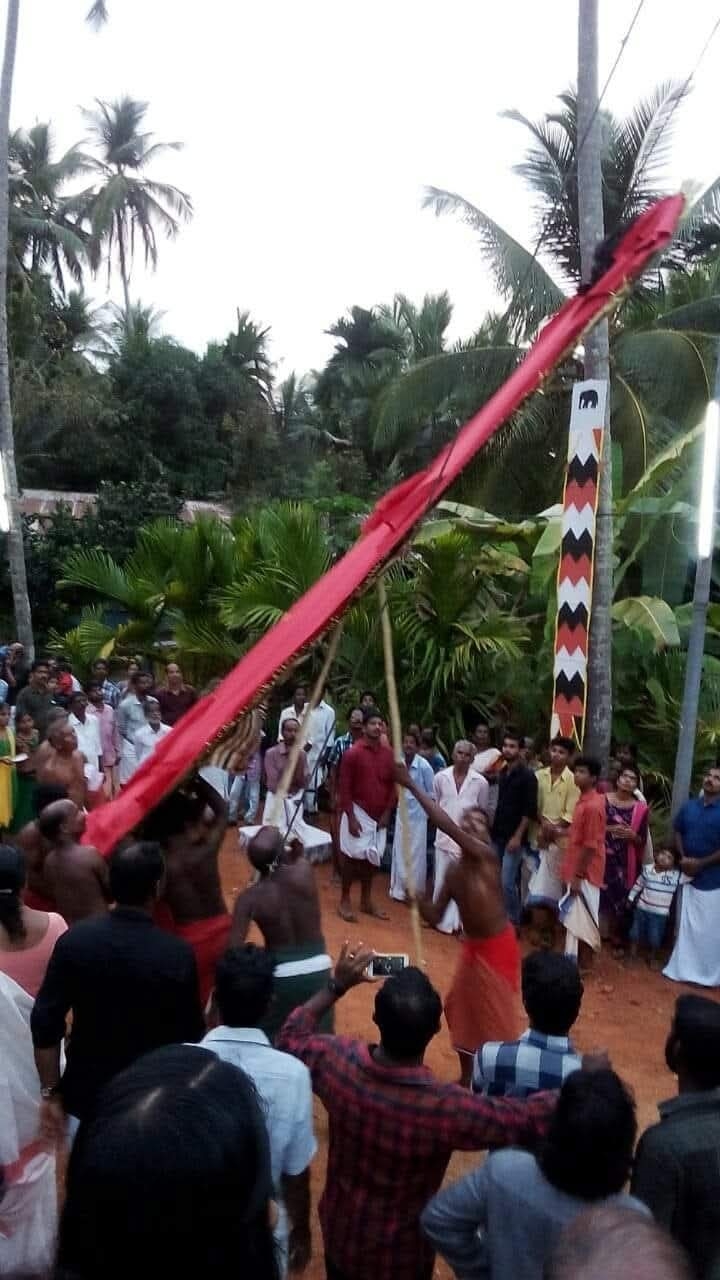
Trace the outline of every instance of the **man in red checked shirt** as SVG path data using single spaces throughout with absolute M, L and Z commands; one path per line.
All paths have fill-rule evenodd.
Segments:
M 522 1100 L 474 1095 L 458 1085 L 441 1083 L 422 1062 L 428 1045 L 441 1028 L 442 1000 L 422 971 L 410 967 L 383 982 L 375 999 L 374 1019 L 380 1034 L 380 1045 L 318 1033 L 319 1021 L 350 988 L 362 982 L 373 953 L 360 945 L 350 951 L 346 943 L 326 989 L 292 1012 L 280 1032 L 276 1047 L 300 1058 L 310 1070 L 314 1090 L 328 1112 L 329 1148 L 326 1183 L 319 1207 L 328 1280 L 431 1280 L 434 1257 L 432 1247 L 420 1232 L 419 1215 L 440 1186 L 453 1150 L 482 1150 L 489 1146 L 532 1145 L 544 1135 L 558 1094 L 544 1092 Z
M 381 714 L 376 707 L 366 707 L 363 713 L 363 738 L 345 753 L 341 762 L 339 780 L 340 811 L 341 889 L 340 915 L 345 921 L 355 923 L 357 918 L 352 909 L 350 894 L 353 880 L 359 877 L 361 884 L 360 911 L 379 919 L 388 919 L 387 914 L 371 904 L 372 871 L 380 866 L 387 841 L 387 827 L 396 799 L 395 769 L 393 751 L 382 741 L 385 725 Z

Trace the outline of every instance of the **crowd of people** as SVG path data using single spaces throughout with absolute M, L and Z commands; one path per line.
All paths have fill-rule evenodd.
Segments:
M 572 1039 L 588 971 L 603 941 L 630 963 L 642 948 L 655 968 L 664 947 L 672 946 L 667 975 L 720 986 L 716 896 L 720 884 L 720 770 L 712 770 L 675 819 L 673 841 L 652 843 L 636 753 L 621 746 L 607 773 L 559 736 L 538 756 L 533 742 L 505 726 L 496 746 L 484 722 L 445 759 L 431 730 L 408 725 L 398 763 L 373 692 L 364 693 L 341 735 L 325 698 L 313 708 L 302 685 L 239 774 L 206 767 L 163 800 L 107 859 L 83 841 L 85 811 L 113 796 L 199 696 L 171 663 L 162 684 L 138 664 L 119 687 L 100 658 L 83 690 L 66 663 L 36 662 L 27 672 L 11 646 L 0 735 L 4 843 L 0 845 L 0 1275 L 11 1277 L 223 1276 L 239 1262 L 256 1280 L 273 1280 L 305 1270 L 312 1255 L 310 1170 L 317 1153 L 313 1093 L 329 1116 L 328 1168 L 318 1207 L 328 1280 L 429 1280 L 437 1252 L 461 1279 L 643 1275 L 710 1280 L 720 1272 L 720 1004 L 699 994 L 679 996 L 664 1055 L 679 1089 L 638 1143 L 634 1097 L 604 1055 L 580 1055 Z M 345 944 L 334 966 L 326 947 L 313 857 L 333 857 L 342 920 L 386 918 L 375 881 L 385 866 L 391 898 L 417 908 L 428 926 L 459 938 L 457 968 L 443 1008 L 460 1065 L 460 1083 L 441 1083 L 424 1062 L 428 1046 L 442 1030 L 443 1001 L 423 969 L 407 966 L 377 985 L 373 1015 L 379 1043 L 334 1034 L 335 1005 L 369 978 L 374 953 L 361 943 Z M 229 823 L 238 823 L 254 877 L 227 911 L 217 861 Z M 454 1150 L 492 1152 L 460 1181 L 442 1186 Z M 56 1156 L 70 1148 L 63 1208 L 58 1221 Z M 253 924 L 265 946 L 246 941 Z

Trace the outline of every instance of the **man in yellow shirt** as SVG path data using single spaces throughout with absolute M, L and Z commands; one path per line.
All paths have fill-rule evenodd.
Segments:
M 556 736 L 550 746 L 550 765 L 538 771 L 538 820 L 531 840 L 539 855 L 539 866 L 530 879 L 526 906 L 531 910 L 532 922 L 545 945 L 553 945 L 557 915 L 557 905 L 564 891 L 560 870 L 566 836 L 579 795 L 570 763 L 576 747 L 571 738 Z

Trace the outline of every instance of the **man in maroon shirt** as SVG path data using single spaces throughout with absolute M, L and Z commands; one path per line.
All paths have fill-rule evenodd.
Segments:
M 166 667 L 166 684 L 157 690 L 155 695 L 160 705 L 162 722 L 167 725 L 172 726 L 194 705 L 198 697 L 196 690 L 192 686 L 184 684 L 181 670 L 177 663 L 170 662 Z
M 339 781 L 340 802 L 341 894 L 339 913 L 346 922 L 357 922 L 349 899 L 353 881 L 357 876 L 361 883 L 360 911 L 380 919 L 388 919 L 387 914 L 371 904 L 371 892 L 373 869 L 380 866 L 386 843 L 388 822 L 396 800 L 396 790 L 393 751 L 381 741 L 385 725 L 381 714 L 374 706 L 364 709 L 363 738 L 345 753 L 341 761 Z
M 426 1047 L 441 1028 L 442 1002 L 424 972 L 408 967 L 378 988 L 373 1018 L 381 1036 L 379 1045 L 345 1037 L 319 1034 L 319 1022 L 350 988 L 361 983 L 373 952 L 345 944 L 328 986 L 290 1014 L 280 1033 L 276 1047 L 301 1059 L 310 1070 L 313 1090 L 327 1110 L 330 1138 L 326 1181 L 319 1207 L 328 1280 L 432 1280 L 434 1255 L 431 1244 L 421 1235 L 420 1213 L 441 1185 L 452 1152 L 510 1145 L 533 1145 L 544 1136 L 558 1094 L 543 1092 L 523 1100 L 475 1095 L 455 1084 L 441 1083 L 424 1063 Z
M 296 740 L 300 727 L 299 719 L 287 718 L 283 723 L 281 731 L 282 741 L 266 751 L 264 759 L 264 770 L 267 793 L 274 796 L 286 767 L 291 750 Z M 288 789 L 289 796 L 303 791 L 308 782 L 308 766 L 306 757 L 302 752 L 296 763 Z

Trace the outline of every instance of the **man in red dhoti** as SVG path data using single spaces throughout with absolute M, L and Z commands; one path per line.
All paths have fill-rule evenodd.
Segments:
M 419 903 L 420 912 L 428 923 L 437 925 L 452 898 L 457 902 L 463 926 L 462 952 L 445 1005 L 445 1012 L 461 1068 L 461 1083 L 469 1087 L 474 1053 L 488 1040 L 516 1038 L 520 1027 L 520 952 L 515 932 L 506 915 L 498 857 L 491 845 L 484 812 L 476 807 L 466 810 L 458 826 L 438 805 L 416 786 L 404 765 L 396 765 L 396 779 L 410 791 L 438 829 L 450 836 L 460 846 L 461 858 L 448 868 L 444 884 L 437 902 L 426 900 Z
M 218 862 L 219 851 L 227 828 L 227 805 L 217 791 L 200 776 L 196 776 L 186 790 L 173 793 L 154 810 L 144 824 L 143 838 L 157 840 L 163 848 L 166 862 L 166 880 L 162 899 L 169 909 L 171 921 L 159 916 L 157 922 L 191 944 L 196 957 L 201 1001 L 204 1007 L 213 988 L 216 962 L 227 947 L 231 925 L 222 890 Z

